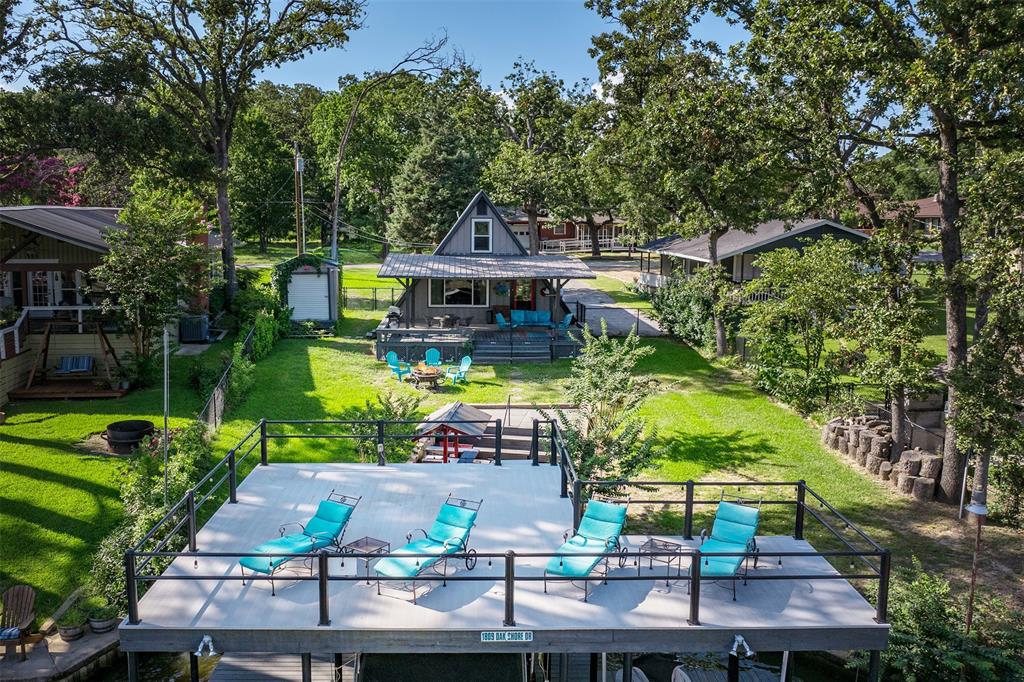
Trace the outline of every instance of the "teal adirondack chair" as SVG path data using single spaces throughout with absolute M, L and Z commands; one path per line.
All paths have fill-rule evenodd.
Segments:
M 389 351 L 386 355 L 386 361 L 388 366 L 391 370 L 393 375 L 400 381 L 404 380 L 404 376 L 412 373 L 412 369 L 410 363 L 400 361 L 395 351 Z
M 603 564 L 602 578 L 607 577 L 609 557 L 620 549 L 619 539 L 626 517 L 628 498 L 625 505 L 591 499 L 588 503 L 583 517 L 574 535 L 565 534 L 565 542 L 557 549 L 558 554 L 549 560 L 544 570 L 544 591 L 547 592 L 547 581 L 554 580 L 583 581 L 584 601 L 588 601 L 588 589 L 589 577 L 598 564 Z M 625 562 L 624 556 L 619 556 L 619 566 L 623 566 Z M 591 556 L 578 556 L 585 553 Z
M 407 544 L 395 550 L 388 556 L 375 564 L 374 570 L 378 576 L 376 593 L 380 594 L 380 577 L 409 579 L 412 585 L 413 603 L 416 604 L 416 577 L 422 572 L 429 568 L 442 577 L 446 576 L 448 555 L 459 553 L 468 554 L 464 559 L 467 570 L 472 570 L 477 562 L 474 550 L 468 548 L 469 538 L 483 501 L 458 498 L 451 496 L 443 503 L 430 530 L 416 529 L 407 534 Z M 412 540 L 413 535 L 418 532 L 423 534 L 423 539 Z M 403 554 L 422 555 L 406 557 L 398 556 Z M 440 562 L 441 568 L 436 567 Z
M 425 353 L 424 360 L 425 365 L 432 367 L 440 367 L 442 363 L 441 360 L 441 352 L 435 348 L 428 348 Z
M 445 377 L 450 383 L 455 384 L 460 381 L 468 383 L 467 375 L 472 363 L 471 356 L 462 356 L 459 366 L 449 366 L 445 372 Z
M 245 569 L 253 573 L 261 573 L 271 576 L 272 596 L 277 594 L 273 576 L 283 568 L 293 558 L 273 555 L 278 554 L 305 554 L 329 547 L 340 550 L 342 538 L 351 515 L 361 498 L 336 493 L 332 490 L 328 497 L 319 503 L 316 514 L 304 524 L 297 522 L 282 525 L 279 529 L 280 537 L 261 544 L 254 548 L 251 552 L 267 555 L 244 557 L 239 560 L 244 585 Z M 298 532 L 285 535 L 285 530 L 290 526 L 298 526 Z M 312 576 L 312 561 L 309 569 Z
M 509 330 L 513 327 L 506 319 L 502 313 L 495 313 L 495 320 L 500 330 Z
M 701 579 L 731 579 L 733 596 L 736 601 L 736 576 L 742 564 L 744 584 L 748 570 L 748 561 L 753 555 L 755 569 L 757 564 L 756 534 L 759 521 L 759 507 L 721 500 L 719 504 L 709 538 L 705 540 L 708 531 L 704 529 L 701 533 L 702 543 L 699 550 L 703 553 L 743 553 L 745 556 L 701 556 Z
M 554 328 L 559 331 L 567 331 L 572 323 L 574 316 L 572 313 L 568 313 L 560 322 L 556 324 Z

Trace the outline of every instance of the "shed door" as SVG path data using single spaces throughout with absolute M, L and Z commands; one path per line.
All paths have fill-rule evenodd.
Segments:
M 296 274 L 292 276 L 289 286 L 289 305 L 293 310 L 292 319 L 297 321 L 306 320 L 327 320 L 331 319 L 329 304 L 329 284 L 330 278 L 325 274 Z

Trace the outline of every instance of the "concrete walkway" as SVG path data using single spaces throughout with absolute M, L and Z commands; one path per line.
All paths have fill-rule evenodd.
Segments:
M 664 334 L 657 322 L 648 312 L 617 303 L 605 292 L 595 288 L 590 280 L 570 280 L 563 290 L 563 299 L 572 311 L 575 307 L 575 303 L 579 302 L 587 306 L 586 321 L 592 333 L 600 334 L 602 319 L 606 322 L 610 336 L 627 336 L 633 328 L 637 328 L 640 336 L 647 337 L 663 336 Z M 595 272 L 615 278 L 626 283 L 632 283 L 637 268 L 635 259 L 594 259 L 586 262 Z

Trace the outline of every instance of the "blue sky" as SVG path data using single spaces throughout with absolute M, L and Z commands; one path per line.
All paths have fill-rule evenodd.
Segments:
M 310 83 L 326 89 L 335 89 L 339 75 L 388 68 L 404 54 L 431 36 L 447 31 L 451 43 L 462 51 L 469 62 L 479 69 L 484 83 L 494 88 L 510 70 L 517 59 L 532 60 L 538 68 L 553 71 L 569 84 L 584 79 L 595 81 L 598 75 L 596 62 L 587 55 L 592 36 L 609 28 L 596 13 L 585 8 L 581 0 L 369 0 L 366 7 L 364 27 L 353 33 L 345 49 L 313 54 L 303 60 L 263 74 L 263 78 L 282 83 Z M 730 44 L 739 38 L 738 30 L 719 20 L 705 20 L 699 28 L 698 37 Z

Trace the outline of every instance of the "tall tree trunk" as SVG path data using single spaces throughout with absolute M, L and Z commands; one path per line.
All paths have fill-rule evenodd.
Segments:
M 892 390 L 890 407 L 892 444 L 890 455 L 890 462 L 897 462 L 906 444 L 906 416 L 907 394 L 905 385 L 897 384 Z M 900 349 L 894 351 L 894 364 L 899 362 Z
M 529 251 L 531 255 L 539 255 L 540 251 L 540 242 L 538 218 L 539 214 L 538 207 L 534 204 L 527 204 L 523 206 L 528 218 L 529 244 Z
M 958 155 L 958 132 L 954 118 L 943 109 L 936 107 L 932 109 L 938 124 L 941 157 L 938 163 L 940 219 L 940 238 L 946 294 L 945 300 L 947 355 L 947 371 L 951 373 L 967 360 L 967 289 L 958 270 L 963 259 L 959 220 L 961 205 L 958 189 L 959 160 Z M 938 493 L 939 499 L 948 502 L 956 502 L 965 464 L 958 452 L 953 422 L 959 410 L 957 390 L 951 383 L 948 387 L 948 403 L 943 454 L 943 463 Z
M 716 357 L 723 358 L 727 353 L 727 338 L 724 320 L 719 310 L 720 296 L 719 288 L 716 282 L 712 289 L 711 294 L 714 325 L 715 329 Z M 708 246 L 709 254 L 709 268 L 719 268 L 717 242 L 726 230 L 712 230 L 709 234 Z
M 217 158 L 218 172 L 216 178 L 216 199 L 218 219 L 221 233 L 222 245 L 222 257 L 225 281 L 226 281 L 225 294 L 226 301 L 230 303 L 234 298 L 237 291 L 237 284 L 232 225 L 229 208 L 228 189 L 228 174 L 229 168 L 228 149 L 226 139 L 226 132 L 222 131 L 217 146 Z
M 585 217 L 591 242 L 591 257 L 600 257 L 601 254 L 599 238 L 599 227 L 594 219 L 593 215 L 589 211 L 585 213 Z

